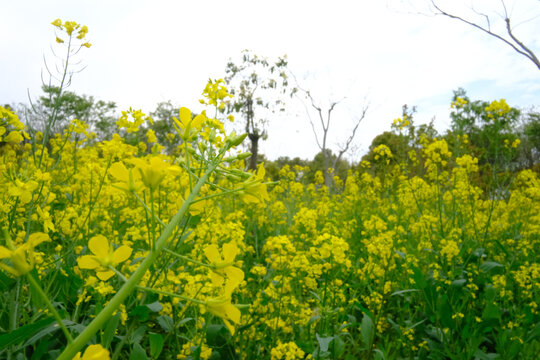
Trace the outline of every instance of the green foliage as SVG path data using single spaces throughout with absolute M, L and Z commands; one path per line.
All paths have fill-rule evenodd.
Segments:
M 61 91 L 59 87 L 53 86 L 43 85 L 42 89 L 43 95 L 39 97 L 37 101 L 31 104 L 30 106 L 22 104 L 18 111 L 26 121 L 26 123 L 32 133 L 37 131 L 44 132 L 48 121 L 53 118 L 56 120 L 51 125 L 51 134 L 62 133 L 73 119 L 77 119 L 83 121 L 89 125 L 89 130 L 97 133 L 97 139 L 101 140 L 110 139 L 116 128 L 116 114 L 115 116 L 116 104 L 113 102 L 108 102 L 101 100 L 97 100 L 92 96 L 83 95 L 81 96 L 69 91 Z
M 267 137 L 267 125 L 272 113 L 284 110 L 283 95 L 288 91 L 289 87 L 286 70 L 287 64 L 287 59 L 285 55 L 272 62 L 245 49 L 240 62 L 236 63 L 230 60 L 226 67 L 226 73 L 225 82 L 230 93 L 234 96 L 227 106 L 226 111 L 242 119 L 243 126 L 242 131 L 247 133 L 251 143 L 250 151 L 252 155 L 249 164 L 249 169 L 255 169 L 257 165 L 258 147 L 259 140 Z

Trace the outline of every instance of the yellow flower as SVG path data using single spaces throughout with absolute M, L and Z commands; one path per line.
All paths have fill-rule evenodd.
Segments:
M 30 235 L 26 243 L 22 244 L 18 248 L 10 249 L 0 245 L 0 259 L 7 259 L 11 260 L 12 266 L 9 266 L 3 262 L 0 262 L 0 268 L 16 276 L 21 276 L 29 272 L 34 266 L 34 248 L 41 243 L 50 240 L 49 236 L 46 233 L 38 232 Z
M 59 28 L 62 28 L 62 23 L 60 19 L 57 19 L 52 22 L 50 23 L 53 25 Z
M 16 179 L 14 184 L 10 184 L 9 190 L 9 194 L 15 197 L 19 197 L 21 206 L 22 205 L 29 203 L 32 199 L 33 194 L 34 190 L 38 187 L 38 183 L 32 180 L 25 183 L 17 179 Z
M 140 174 L 137 172 L 134 173 L 131 168 L 128 170 L 122 162 L 117 162 L 110 165 L 109 172 L 118 182 L 112 185 L 117 188 L 131 193 L 137 191 L 141 185 Z
M 64 40 L 60 39 L 62 38 L 56 37 L 56 42 L 59 43 L 64 43 Z
M 88 245 L 89 249 L 95 255 L 87 255 L 81 256 L 78 260 L 79 267 L 82 269 L 95 269 L 97 277 L 103 281 L 106 281 L 114 275 L 114 271 L 109 269 L 109 265 L 114 267 L 120 263 L 125 261 L 131 256 L 132 250 L 129 246 L 123 245 L 114 250 L 113 250 L 108 241 L 103 235 L 98 235 L 91 238 Z
M 78 24 L 74 21 L 65 21 L 64 24 L 65 29 L 67 34 L 71 36 L 72 32 L 76 29 L 79 28 L 80 25 Z
M 83 355 L 81 359 L 80 353 L 81 352 L 77 353 L 73 360 L 109 360 L 110 358 L 110 354 L 108 350 L 104 348 L 101 344 L 94 344 L 96 345 L 92 345 L 88 346 Z
M 201 130 L 206 116 L 204 111 L 199 115 L 192 119 L 191 112 L 188 108 L 182 107 L 179 110 L 179 120 L 173 116 L 173 125 L 182 139 L 188 141 Z
M 174 169 L 170 164 L 162 160 L 160 157 L 154 156 L 147 161 L 137 158 L 132 159 L 130 163 L 134 164 L 138 171 L 145 186 L 146 186 L 150 189 L 154 189 L 158 187 L 158 186 L 165 177 L 168 171 Z
M 55 229 L 54 225 L 52 221 L 52 217 L 51 217 L 49 212 L 48 211 L 49 207 L 47 207 L 43 210 L 39 205 L 35 208 L 39 216 L 43 222 L 43 229 L 45 233 L 49 233 L 49 230 L 55 231 Z
M 244 278 L 244 272 L 240 269 L 234 266 L 234 260 L 239 251 L 238 247 L 234 242 L 224 244 L 222 248 L 223 258 L 222 258 L 217 246 L 213 244 L 206 247 L 204 250 L 205 255 L 213 267 L 213 270 L 210 274 L 211 279 L 214 286 L 221 286 L 225 280 L 223 276 L 226 276 L 232 284 L 240 284 Z
M 244 187 L 239 193 L 242 200 L 246 203 L 256 203 L 260 202 L 271 201 L 267 192 L 267 185 L 261 181 L 265 180 L 264 179 L 265 173 L 264 165 L 260 164 L 258 167 L 257 173 L 249 179 L 243 183 Z
M 222 295 L 216 298 L 213 298 L 206 300 L 206 307 L 209 312 L 221 318 L 232 335 L 234 335 L 235 330 L 233 325 L 230 323 L 240 324 L 241 312 L 237 307 L 231 303 L 231 296 L 232 292 L 237 285 L 230 281 L 228 281 L 223 289 Z
M 88 33 L 88 29 L 87 26 L 83 25 L 79 31 L 78 34 L 77 39 L 83 39 L 86 35 Z

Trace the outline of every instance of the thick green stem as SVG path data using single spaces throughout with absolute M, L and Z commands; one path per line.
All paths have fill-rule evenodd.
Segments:
M 58 360 L 70 360 L 88 343 L 98 330 L 102 328 L 106 322 L 130 294 L 134 291 L 146 272 L 156 260 L 172 234 L 174 230 L 179 224 L 184 215 L 204 184 L 205 184 L 209 176 L 218 167 L 218 162 L 211 163 L 206 172 L 195 185 L 190 194 L 179 210 L 170 221 L 161 234 L 152 250 L 128 280 L 110 301 L 107 305 L 75 340 L 70 344 L 67 347 L 58 358 Z

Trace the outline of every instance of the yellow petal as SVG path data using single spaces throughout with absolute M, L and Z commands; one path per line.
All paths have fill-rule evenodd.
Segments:
M 182 107 L 179 109 L 180 125 L 181 129 L 184 130 L 191 120 L 191 113 L 189 109 L 184 107 Z
M 9 258 L 11 255 L 12 251 L 3 246 L 0 246 L 0 259 Z
M 244 277 L 244 272 L 240 269 L 236 267 L 230 266 L 227 267 L 223 269 L 230 281 L 236 284 L 240 284 L 243 281 Z
M 50 241 L 50 238 L 48 234 L 41 232 L 37 232 L 30 235 L 28 241 L 31 245 L 29 246 L 34 247 L 40 244 L 40 243 Z
M 97 257 L 101 259 L 106 260 L 109 255 L 110 250 L 109 245 L 107 238 L 102 235 L 97 235 L 93 237 L 92 237 L 89 242 L 89 248 L 93 254 Z
M 212 285 L 215 287 L 220 287 L 223 283 L 225 279 L 220 275 L 219 274 L 212 271 L 210 272 L 210 276 L 212 283 Z
M 96 272 L 97 277 L 101 280 L 103 281 L 107 281 L 109 279 L 113 276 L 114 276 L 114 272 L 111 270 L 107 270 L 109 271 L 100 271 Z
M 118 180 L 126 182 L 130 181 L 129 180 L 129 173 L 127 169 L 123 163 L 121 162 L 116 162 L 111 165 L 109 169 L 109 173 Z
M 238 253 L 238 248 L 236 244 L 237 243 L 232 242 L 231 243 L 227 243 L 223 245 L 223 250 L 222 248 L 224 260 L 225 263 L 232 263 Z
M 125 261 L 126 260 L 130 257 L 133 249 L 128 246 L 123 245 L 114 251 L 113 256 L 113 265 L 115 265 Z
M 239 324 L 240 323 L 241 313 L 239 309 L 237 307 L 230 303 L 229 303 L 225 305 L 226 317 L 230 320 L 237 324 Z
M 223 319 L 223 321 L 225 325 L 229 331 L 231 335 L 234 335 L 235 331 L 235 329 L 227 319 Z
M 83 355 L 83 360 L 108 360 L 110 359 L 110 355 L 109 351 L 104 348 L 101 344 L 94 344 L 96 345 L 92 345 L 88 346 Z
M 203 123 L 205 119 L 206 118 L 202 115 L 198 115 L 193 119 L 191 127 L 192 126 L 194 128 L 198 130 L 201 130 Z
M 218 247 L 216 245 L 212 244 L 212 245 L 207 246 L 204 250 L 205 255 L 210 262 L 213 263 L 220 262 L 222 261 L 221 256 L 220 256 Z
M 97 268 L 101 266 L 99 262 L 96 260 L 94 256 L 86 255 L 85 255 L 78 258 L 78 264 L 81 269 L 93 269 Z

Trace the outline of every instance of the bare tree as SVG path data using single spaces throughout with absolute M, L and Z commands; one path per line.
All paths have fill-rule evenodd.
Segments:
M 524 56 L 535 64 L 535 65 L 540 71 L 540 62 L 535 53 L 516 36 L 514 32 L 514 26 L 511 22 L 510 16 L 504 0 L 500 0 L 500 10 L 503 11 L 498 14 L 504 21 L 505 25 L 505 31 L 497 31 L 492 28 L 493 17 L 483 12 L 481 12 L 471 7 L 472 11 L 485 20 L 483 22 L 471 20 L 448 11 L 443 8 L 438 1 L 430 0 L 436 15 L 441 15 L 458 20 L 488 34 L 493 37 L 503 42 L 520 54 Z
M 305 102 L 303 101 L 304 106 L 314 134 L 317 145 L 321 151 L 323 158 L 323 173 L 326 185 L 329 186 L 333 183 L 329 171 L 330 168 L 335 168 L 337 163 L 341 160 L 343 156 L 348 150 L 356 134 L 358 128 L 360 124 L 365 117 L 369 107 L 369 104 L 364 106 L 359 116 L 355 121 L 349 136 L 343 144 L 339 146 L 339 150 L 331 165 L 330 166 L 331 154 L 330 150 L 328 147 L 328 135 L 331 123 L 332 113 L 337 105 L 346 99 L 344 98 L 338 101 L 330 102 L 329 107 L 325 110 L 319 105 L 317 103 L 309 91 L 305 90 L 297 85 L 297 89 L 306 96 L 309 101 L 312 108 L 316 111 L 320 126 L 320 132 L 317 131 L 315 123 L 311 117 L 309 109 Z

